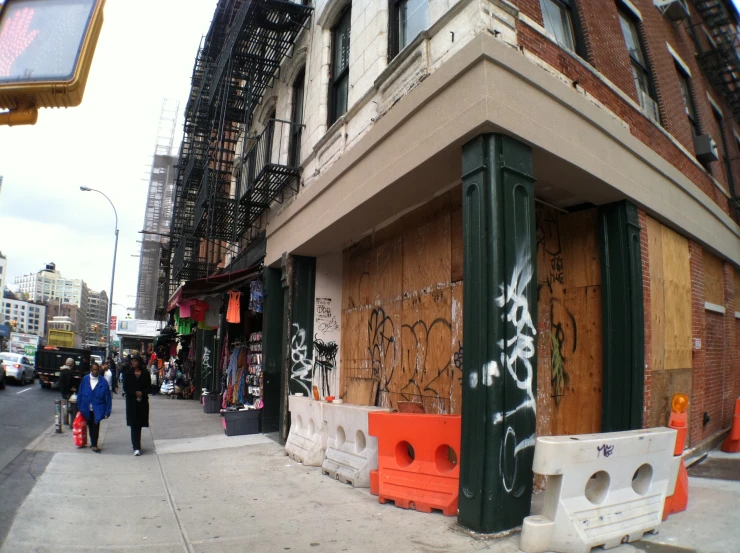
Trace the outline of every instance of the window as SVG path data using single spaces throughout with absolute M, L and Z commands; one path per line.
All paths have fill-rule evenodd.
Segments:
M 677 66 L 677 72 L 685 109 L 692 131 L 692 136 L 699 136 L 701 133 L 691 90 L 690 78 L 681 68 Z
M 391 41 L 389 51 L 391 59 L 396 55 L 415 39 L 417 35 L 428 28 L 429 24 L 429 19 L 428 0 L 392 0 L 391 5 L 390 39 Z
M 559 45 L 573 51 L 576 51 L 576 43 L 572 12 L 572 0 L 540 0 L 540 4 L 543 17 L 544 25 L 547 31 L 553 35 Z
M 731 185 L 731 189 L 734 188 L 734 177 L 730 160 L 727 155 L 728 149 L 728 145 L 725 133 L 726 132 L 725 123 L 722 113 L 717 111 L 713 106 L 713 112 L 719 133 L 719 139 L 717 143 L 718 159 L 725 172 L 727 181 Z
M 347 8 L 332 31 L 332 60 L 330 84 L 330 94 L 329 125 L 333 124 L 337 119 L 346 113 L 348 105 L 349 75 L 350 31 L 351 9 Z
M 292 112 L 289 155 L 288 166 L 295 167 L 300 164 L 300 153 L 302 129 L 302 123 L 304 107 L 305 79 L 305 68 L 295 80 L 293 87 L 293 105 Z
M 660 125 L 660 120 L 658 107 L 653 90 L 651 77 L 639 34 L 637 21 L 628 13 L 621 9 L 619 11 L 619 18 L 626 45 L 630 56 L 633 76 L 638 95 L 640 105 L 647 116 L 656 123 Z

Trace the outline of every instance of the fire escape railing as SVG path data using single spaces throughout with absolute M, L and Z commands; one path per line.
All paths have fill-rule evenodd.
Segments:
M 275 158 L 263 158 L 264 163 L 258 163 L 257 153 L 246 146 L 265 147 L 267 129 L 258 138 L 240 146 L 239 138 L 252 123 L 254 111 L 261 101 L 265 90 L 273 81 L 284 58 L 289 55 L 298 34 L 305 26 L 314 8 L 298 2 L 282 0 L 219 0 L 214 20 L 199 51 L 193 72 L 191 92 L 185 114 L 184 135 L 177 179 L 177 199 L 172 229 L 177 245 L 172 254 L 171 273 L 174 277 L 171 288 L 178 282 L 211 267 L 200 258 L 218 259 L 227 242 L 237 242 L 247 228 L 254 226 L 256 220 L 272 201 L 282 200 L 283 189 L 300 175 L 295 159 L 288 163 L 288 139 L 300 133 L 290 132 L 292 123 L 271 120 L 267 128 L 271 130 L 277 150 Z M 245 166 L 252 171 L 252 178 L 243 179 Z M 196 249 L 192 247 L 197 242 L 204 247 Z

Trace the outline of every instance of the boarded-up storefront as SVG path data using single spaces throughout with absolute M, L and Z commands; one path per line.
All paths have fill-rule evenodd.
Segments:
M 601 277 L 596 208 L 566 214 L 547 206 L 537 205 L 538 333 L 538 370 L 537 435 L 557 435 L 599 432 L 601 427 L 602 391 L 602 314 Z

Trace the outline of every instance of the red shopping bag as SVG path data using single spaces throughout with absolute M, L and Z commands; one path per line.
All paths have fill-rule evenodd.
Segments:
M 73 422 L 73 437 L 75 446 L 80 447 L 87 447 L 87 425 L 86 420 L 79 410 Z

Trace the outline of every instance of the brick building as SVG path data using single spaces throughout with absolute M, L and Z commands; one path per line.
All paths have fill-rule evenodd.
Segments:
M 462 471 L 473 456 L 492 451 L 495 466 L 520 467 L 510 476 L 530 490 L 533 436 L 611 431 L 665 425 L 674 392 L 690 395 L 689 448 L 719 437 L 729 428 L 734 398 L 740 395 L 740 315 L 735 298 L 740 290 L 740 238 L 738 190 L 740 183 L 740 66 L 737 12 L 730 0 L 655 2 L 648 0 L 398 0 L 319 0 L 312 6 L 262 0 L 250 3 L 221 0 L 196 62 L 178 174 L 170 274 L 171 309 L 191 281 L 221 272 L 225 283 L 261 261 L 266 289 L 265 316 L 276 324 L 265 330 L 266 367 L 284 375 L 290 393 L 305 391 L 321 377 L 312 365 L 314 341 L 339 346 L 327 391 L 345 397 L 363 380 L 378 380 L 376 404 L 395 407 L 400 400 L 421 402 L 427 412 L 463 414 Z M 481 409 L 494 418 L 495 431 L 488 434 L 478 421 Z M 497 389 L 484 397 L 483 385 Z

